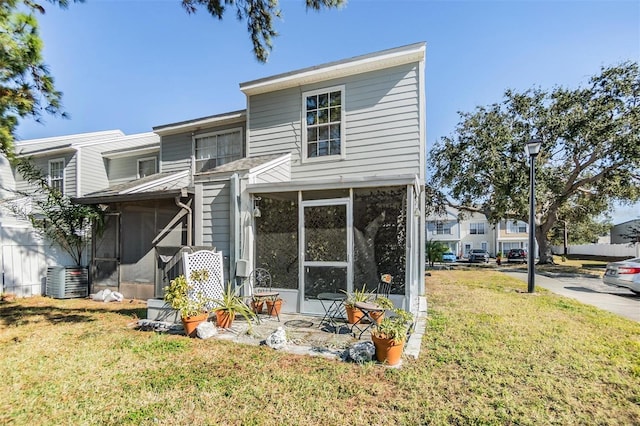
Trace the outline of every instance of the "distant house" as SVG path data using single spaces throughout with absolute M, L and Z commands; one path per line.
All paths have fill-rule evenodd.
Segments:
M 505 253 L 514 248 L 528 249 L 528 226 L 525 222 L 514 220 L 502 220 L 495 224 L 491 224 L 482 213 L 464 214 L 461 220 L 458 209 L 447 208 L 445 214 L 440 216 L 434 215 L 428 216 L 426 222 L 427 239 L 442 242 L 461 259 L 467 258 L 471 249 L 484 249 L 493 257 L 499 252 Z
M 213 247 L 224 254 L 224 279 L 240 281 L 255 267 L 268 268 L 284 302 L 284 311 L 308 313 L 324 312 L 318 297 L 319 293 L 350 291 L 365 284 L 374 289 L 383 273 L 393 275 L 392 299 L 398 305 L 416 311 L 419 297 L 424 291 L 425 82 L 424 77 L 425 44 L 418 43 L 242 83 L 239 88 L 246 95 L 246 109 L 153 127 L 160 140 L 158 174 L 124 182 L 110 181 L 108 186 L 78 198 L 80 202 L 105 206 L 110 218 L 107 232 L 95 241 L 93 289 L 108 288 L 122 292 L 127 297 L 161 297 L 169 277 L 168 266 L 175 263 L 183 246 Z M 109 159 L 127 153 L 105 152 Z
M 610 231 L 610 240 L 611 244 L 620 244 L 636 242 L 640 242 L 640 219 L 633 219 L 613 226 Z

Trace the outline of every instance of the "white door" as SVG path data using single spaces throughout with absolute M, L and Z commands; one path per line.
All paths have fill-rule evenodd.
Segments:
M 337 199 L 302 201 L 300 212 L 300 229 L 301 243 L 300 247 L 301 271 L 301 284 L 300 299 L 301 313 L 325 313 L 317 297 L 321 293 L 340 293 L 344 291 L 351 291 L 353 278 L 352 263 L 352 217 L 350 200 L 346 198 Z

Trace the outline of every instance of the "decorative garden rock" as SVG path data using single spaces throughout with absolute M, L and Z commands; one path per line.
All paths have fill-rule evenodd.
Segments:
M 208 321 L 205 321 L 197 326 L 196 330 L 196 334 L 198 338 L 203 339 L 208 339 L 216 335 L 217 335 L 217 329 L 213 323 Z
M 285 347 L 287 343 L 286 333 L 283 327 L 278 327 L 278 329 L 266 338 L 265 342 L 268 347 L 275 349 L 281 349 Z
M 349 349 L 349 356 L 351 360 L 357 363 L 363 363 L 372 361 L 375 354 L 375 348 L 374 344 L 370 341 L 365 341 L 363 342 L 359 342 L 353 345 Z

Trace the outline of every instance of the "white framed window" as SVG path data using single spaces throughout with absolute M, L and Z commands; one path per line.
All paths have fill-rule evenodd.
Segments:
M 48 161 L 48 183 L 52 188 L 57 189 L 60 193 L 64 194 L 64 177 L 65 159 L 54 159 Z
M 193 144 L 194 160 L 194 169 L 196 173 L 210 170 L 222 165 L 242 158 L 242 128 L 233 129 L 194 136 Z
M 476 234 L 478 235 L 485 234 L 485 223 L 479 222 L 481 223 L 470 223 L 470 227 L 469 230 L 470 234 Z
M 157 159 L 154 157 L 149 157 L 145 158 L 137 159 L 137 174 L 138 178 L 140 178 L 151 175 L 157 173 Z
M 488 242 L 484 241 L 479 245 L 481 245 L 481 249 L 487 251 L 488 253 Z
M 339 158 L 345 158 L 346 151 L 345 146 L 345 86 L 337 86 L 331 88 L 316 90 L 303 93 L 302 98 L 303 124 L 302 128 L 303 146 L 303 161 L 323 160 Z
M 522 221 L 508 221 L 507 223 L 507 227 L 506 232 L 509 233 L 527 233 L 527 223 Z
M 452 226 L 450 222 L 436 222 L 436 225 L 434 230 L 434 234 L 439 235 L 450 235 L 452 234 L 451 230 L 451 226 Z

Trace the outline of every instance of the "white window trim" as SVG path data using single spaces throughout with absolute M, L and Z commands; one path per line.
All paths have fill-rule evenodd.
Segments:
M 140 178 L 140 163 L 144 161 L 154 160 L 154 169 L 155 170 L 154 174 L 159 172 L 158 171 L 158 162 L 156 157 L 144 157 L 146 158 L 141 158 L 137 159 L 137 178 Z
M 64 158 L 55 158 L 57 159 L 52 159 L 48 160 L 48 168 L 47 181 L 49 186 L 53 186 L 52 185 L 51 169 L 52 163 L 57 163 L 61 162 L 62 164 L 62 191 L 61 191 L 63 195 L 65 194 L 66 178 L 66 162 Z
M 486 235 L 487 233 L 487 227 L 486 227 L 484 222 L 470 222 L 469 227 L 469 234 L 472 235 Z M 483 231 L 484 232 L 480 233 L 478 231 L 479 226 L 481 226 Z M 475 228 L 475 233 L 470 232 L 474 226 Z
M 195 153 L 196 149 L 196 139 L 214 136 L 239 132 L 240 136 L 241 144 L 241 150 L 243 149 L 246 142 L 243 138 L 243 127 L 235 127 L 233 128 L 225 129 L 221 130 L 198 134 L 192 134 L 191 165 L 191 174 L 195 175 L 196 163 Z M 243 153 L 240 153 L 242 159 L 244 157 Z
M 325 162 L 329 161 L 342 160 L 346 159 L 346 110 L 345 106 L 346 102 L 346 86 L 344 85 L 335 86 L 308 91 L 302 93 L 301 106 L 301 112 L 302 156 L 301 161 L 302 163 Z M 340 91 L 342 103 L 341 106 L 341 130 L 340 134 L 341 146 L 341 151 L 340 155 L 331 155 L 308 158 L 307 136 L 306 113 L 306 97 L 309 96 L 324 93 L 332 92 L 335 91 Z

